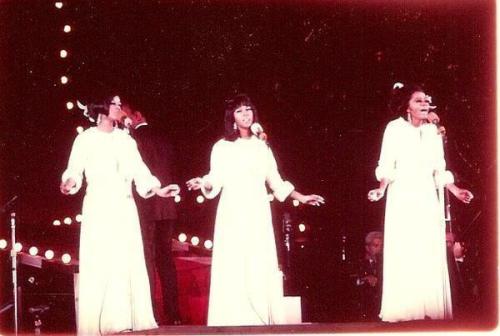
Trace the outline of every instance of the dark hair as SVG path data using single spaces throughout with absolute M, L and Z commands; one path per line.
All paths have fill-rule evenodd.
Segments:
M 410 83 L 411 84 L 406 84 L 402 87 L 397 87 L 392 89 L 391 96 L 389 104 L 389 109 L 392 114 L 406 118 L 407 114 L 408 105 L 412 95 L 416 92 L 424 92 L 423 88 L 419 85 Z
M 253 122 L 259 122 L 257 110 L 251 100 L 249 96 L 245 94 L 238 94 L 232 98 L 225 101 L 225 111 L 224 124 L 225 128 L 224 135 L 225 140 L 231 141 L 235 141 L 240 135 L 239 131 L 234 129 L 234 125 L 235 121 L 234 116 L 234 111 L 238 108 L 242 106 L 248 106 L 252 108 L 253 114 Z
M 88 113 L 88 117 L 90 120 L 90 118 L 96 121 L 99 114 L 102 114 L 107 116 L 109 113 L 109 108 L 113 99 L 118 94 L 115 94 L 100 100 L 96 100 L 92 103 L 87 104 Z

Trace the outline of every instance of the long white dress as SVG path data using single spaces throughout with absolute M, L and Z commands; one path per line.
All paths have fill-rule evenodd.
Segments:
M 158 326 L 153 315 L 148 278 L 145 265 L 141 235 L 137 210 L 131 192 L 131 182 L 135 182 L 136 188 L 141 196 L 148 197 L 153 186 L 160 186 L 159 181 L 153 176 L 143 162 L 137 149 L 135 141 L 123 131 L 116 129 L 109 133 L 103 132 L 94 127 L 79 134 L 73 144 L 68 166 L 62 177 L 63 182 L 70 177 L 76 181 L 77 185 L 70 193 L 75 193 L 80 189 L 84 172 L 87 184 L 83 205 L 80 238 L 77 320 L 78 335 L 92 335 L 117 332 L 129 329 L 134 330 L 152 329 Z
M 283 309 L 283 293 L 282 274 L 278 267 L 277 254 L 266 182 L 278 200 L 283 201 L 293 190 L 293 186 L 288 182 L 283 181 L 278 172 L 276 162 L 271 149 L 262 141 L 253 136 L 249 139 L 238 138 L 235 142 L 220 140 L 213 146 L 211 157 L 211 168 L 209 174 L 204 177 L 214 187 L 209 191 L 201 189 L 207 198 L 213 198 L 222 190 L 218 206 L 215 225 L 208 318 L 208 326 L 251 325 L 264 325 L 282 323 L 284 318 Z
M 451 173 L 445 171 L 445 164 L 442 140 L 435 125 L 425 124 L 416 128 L 400 117 L 388 123 L 384 134 L 380 158 L 376 173 L 377 179 L 387 178 L 392 181 L 388 186 L 386 204 L 384 238 L 384 258 L 382 304 L 380 314 L 381 320 L 390 322 L 425 319 L 446 319 L 452 317 L 449 279 L 446 258 L 445 229 L 444 215 L 437 196 L 437 185 L 453 182 Z

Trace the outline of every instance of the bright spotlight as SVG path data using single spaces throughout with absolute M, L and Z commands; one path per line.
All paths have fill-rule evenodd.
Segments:
M 55 4 L 54 4 L 57 9 L 61 9 L 63 7 L 63 3 L 58 1 L 59 2 L 55 2 Z
M 187 235 L 183 233 L 180 233 L 178 237 L 178 240 L 181 242 L 185 242 L 187 239 Z
M 196 200 L 199 204 L 203 203 L 205 199 L 202 195 L 198 195 L 196 199 Z
M 273 194 L 268 194 L 268 198 L 269 202 L 272 202 L 275 198 Z
M 60 226 L 61 225 L 61 221 L 59 220 L 54 220 L 53 223 L 54 226 Z
M 66 58 L 68 56 L 68 52 L 66 50 L 62 49 L 61 51 L 60 49 L 60 58 Z
M 44 254 L 46 258 L 50 260 L 51 259 L 54 257 L 54 253 L 53 251 L 49 249 L 50 250 L 46 250 L 45 254 Z
M 204 243 L 204 247 L 207 249 L 211 249 L 213 246 L 213 244 L 211 240 L 206 240 Z
M 70 263 L 71 259 L 71 258 L 70 254 L 66 253 L 62 255 L 61 259 L 64 264 L 66 264 Z
M 77 133 L 79 133 L 79 134 L 83 132 L 84 130 L 85 129 L 81 126 L 78 126 L 76 129 Z
M 61 76 L 60 80 L 61 84 L 67 84 L 69 80 L 67 76 Z
M 7 241 L 4 239 L 0 239 L 0 249 L 5 249 L 7 246 Z
M 197 246 L 199 243 L 199 238 L 197 236 L 193 236 L 191 239 L 191 244 L 195 246 Z
M 292 202 L 293 204 L 293 206 L 298 207 L 300 203 L 299 201 L 294 199 Z
M 77 214 L 75 217 L 76 222 L 81 223 L 83 218 L 82 214 Z
M 66 107 L 68 110 L 72 110 L 74 107 L 74 106 L 73 102 L 69 101 L 66 103 Z
M 30 255 L 35 256 L 38 254 L 38 248 L 34 246 L 32 246 L 31 248 L 30 246 L 29 253 Z
M 176 195 L 174 198 L 175 203 L 179 203 L 181 200 L 181 199 L 180 195 Z
M 63 29 L 64 32 L 67 33 L 71 32 L 71 28 L 72 29 L 70 25 L 65 25 Z
M 20 252 L 21 251 L 23 246 L 22 245 L 21 243 L 17 242 L 15 243 L 15 247 L 14 249 L 16 252 Z
M 70 225 L 72 223 L 72 219 L 70 217 L 66 217 L 67 218 L 64 218 L 63 222 L 65 223 L 63 224 Z
M 305 232 L 306 228 L 305 224 L 302 223 L 298 225 L 300 233 L 301 232 Z

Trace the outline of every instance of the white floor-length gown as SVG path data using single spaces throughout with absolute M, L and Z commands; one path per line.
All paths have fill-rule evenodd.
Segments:
M 269 147 L 262 141 L 253 136 L 249 139 L 239 138 L 233 142 L 220 139 L 212 148 L 210 173 L 203 178 L 213 185 L 211 192 L 201 189 L 208 198 L 213 198 L 222 190 L 218 206 L 215 226 L 208 317 L 208 326 L 251 325 L 263 325 L 283 323 L 283 291 L 282 274 L 278 267 L 277 254 L 268 194 L 266 187 L 266 181 L 278 200 L 283 201 L 293 190 L 293 186 L 288 182 L 283 181 L 278 172 L 275 159 Z
M 143 330 L 158 327 L 153 315 L 148 278 L 145 265 L 141 235 L 137 210 L 131 193 L 132 181 L 134 181 L 138 192 L 144 197 L 150 196 L 150 188 L 161 185 L 142 161 L 134 140 L 122 130 L 116 129 L 109 133 L 104 132 L 92 127 L 77 136 L 73 144 L 68 166 L 62 177 L 63 181 L 70 177 L 78 183 L 71 193 L 76 193 L 81 187 L 84 173 L 87 185 L 82 211 L 83 219 L 80 233 L 79 272 L 77 328 L 80 335 L 91 335 L 118 332 L 125 330 Z
M 391 180 L 387 190 L 384 236 L 384 252 L 382 306 L 380 316 L 382 320 L 391 322 L 424 319 L 446 319 L 452 317 L 449 279 L 447 266 L 446 253 L 444 212 L 439 203 L 436 186 L 452 182 L 452 175 L 445 170 L 445 164 L 442 140 L 435 125 L 425 124 L 416 128 L 404 119 L 400 118 L 389 122 L 384 134 L 379 164 L 376 171 L 377 179 L 386 178 Z

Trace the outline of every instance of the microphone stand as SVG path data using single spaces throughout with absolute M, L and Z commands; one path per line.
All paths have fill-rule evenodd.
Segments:
M 14 325 L 15 335 L 19 334 L 18 333 L 18 310 L 17 275 L 17 252 L 15 251 L 16 237 L 15 233 L 16 223 L 16 213 L 12 212 L 10 215 L 11 237 L 11 249 L 12 271 L 13 297 L 14 301 Z

